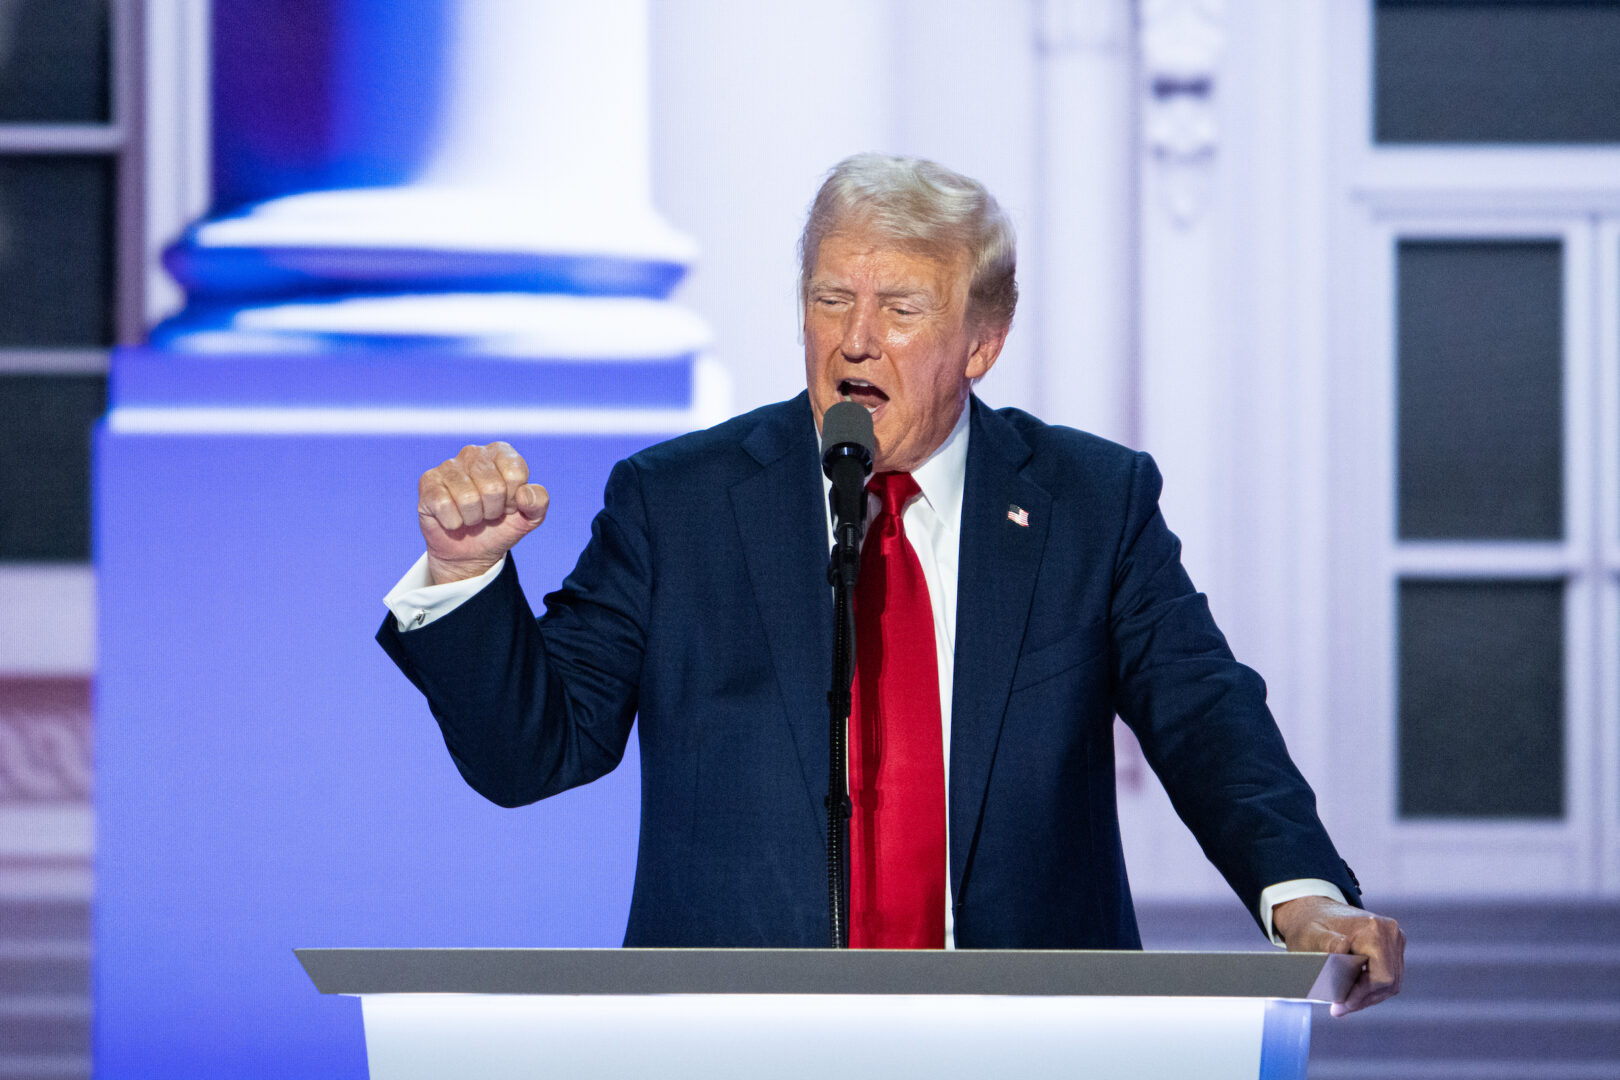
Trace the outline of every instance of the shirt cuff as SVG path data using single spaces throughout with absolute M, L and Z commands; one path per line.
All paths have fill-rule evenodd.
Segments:
M 1277 933 L 1273 924 L 1272 915 L 1275 907 L 1287 901 L 1312 896 L 1319 896 L 1331 899 L 1342 904 L 1348 901 L 1337 885 L 1323 879 L 1294 879 L 1269 886 L 1262 891 L 1258 906 L 1264 932 L 1275 945 L 1286 948 L 1286 944 Z
M 395 616 L 398 630 L 403 633 L 421 628 L 450 613 L 480 591 L 503 570 L 506 560 L 505 556 L 480 576 L 443 584 L 432 584 L 427 566 L 427 554 L 424 553 L 382 600 Z

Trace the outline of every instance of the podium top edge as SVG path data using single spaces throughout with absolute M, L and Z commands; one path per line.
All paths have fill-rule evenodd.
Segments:
M 414 993 L 563 995 L 782 994 L 1232 997 L 1342 1001 L 1363 965 L 1361 957 L 1313 953 L 1255 952 L 1171 952 L 1040 950 L 625 949 L 473 948 L 305 948 L 293 950 L 320 993 L 353 995 Z

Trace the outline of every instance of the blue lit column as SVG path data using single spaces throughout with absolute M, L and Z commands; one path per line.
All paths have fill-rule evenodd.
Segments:
M 222 6 L 216 41 L 223 123 L 239 123 L 249 130 L 219 133 L 230 156 L 218 164 L 220 208 L 175 244 L 166 261 L 191 298 L 186 310 L 155 330 L 152 344 L 185 351 L 318 349 L 402 337 L 514 355 L 543 357 L 565 351 L 579 329 L 624 353 L 695 351 L 707 337 L 700 322 L 666 300 L 694 257 L 693 243 L 660 218 L 650 204 L 646 6 L 644 0 L 415 0 L 248 4 Z M 277 64 L 275 75 L 236 68 L 239 59 Z M 291 55 L 282 41 L 302 38 L 311 48 Z
M 643 0 L 216 0 L 216 210 L 170 250 L 169 267 L 188 291 L 187 308 L 153 332 L 151 346 L 117 353 L 96 455 L 96 552 L 101 620 L 96 732 L 95 1072 L 101 1079 L 365 1075 L 359 1005 L 316 994 L 290 951 L 300 945 L 615 945 L 623 934 L 639 821 L 636 746 L 606 780 L 522 811 L 494 808 L 462 784 L 422 701 L 369 639 L 385 612 L 380 597 L 421 552 L 414 510 L 416 476 L 466 443 L 510 439 L 553 493 L 549 520 L 515 555 L 533 602 L 559 582 L 586 541 L 611 463 L 654 441 L 724 418 L 730 405 L 701 321 L 667 299 L 692 258 L 691 243 L 658 218 L 648 199 L 647 17 Z

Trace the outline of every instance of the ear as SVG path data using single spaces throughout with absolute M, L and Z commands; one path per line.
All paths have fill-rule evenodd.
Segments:
M 993 325 L 988 323 L 974 330 L 974 344 L 964 373 L 966 378 L 977 381 L 990 371 L 1000 354 L 1010 329 L 1010 324 Z

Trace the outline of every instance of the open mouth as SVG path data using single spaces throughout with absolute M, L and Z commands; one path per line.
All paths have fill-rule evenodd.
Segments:
M 838 392 L 843 399 L 856 402 L 864 407 L 870 412 L 874 412 L 888 400 L 888 395 L 875 385 L 860 379 L 843 379 L 838 386 Z

